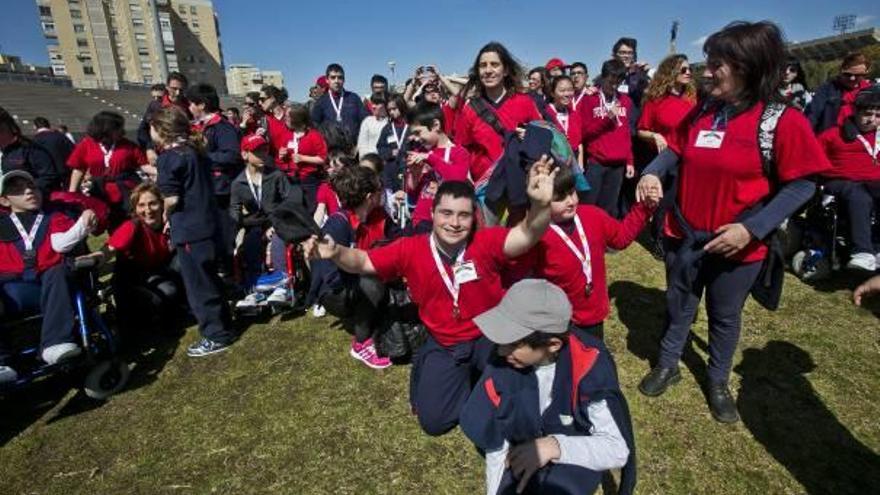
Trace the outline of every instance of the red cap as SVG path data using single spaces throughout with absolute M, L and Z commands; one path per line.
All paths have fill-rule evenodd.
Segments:
M 326 76 L 321 75 L 323 76 L 318 77 L 315 84 L 325 90 L 329 88 L 329 84 L 326 77 Z
M 564 61 L 559 58 L 552 58 L 546 63 L 545 67 L 548 71 L 557 68 L 565 69 L 567 66 Z
M 241 150 L 243 151 L 252 152 L 256 151 L 260 148 L 269 144 L 261 135 L 257 134 L 252 134 L 243 138 L 241 145 Z

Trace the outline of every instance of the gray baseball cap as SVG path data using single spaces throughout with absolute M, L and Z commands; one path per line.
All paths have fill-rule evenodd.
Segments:
M 20 170 L 14 170 L 8 172 L 4 174 L 0 178 L 0 196 L 4 195 L 6 191 L 6 182 L 17 177 L 24 178 L 28 180 L 33 183 L 35 181 L 32 175 L 26 171 Z
M 572 312 L 571 305 L 564 291 L 557 286 L 543 279 L 526 279 L 516 283 L 511 287 L 498 305 L 474 318 L 476 324 L 487 338 L 496 344 L 509 344 L 520 340 L 535 332 L 541 332 L 551 334 L 562 334 L 568 330 Z

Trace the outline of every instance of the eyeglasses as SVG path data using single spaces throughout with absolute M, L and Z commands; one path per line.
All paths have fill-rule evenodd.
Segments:
M 679 71 L 681 75 L 687 74 L 691 74 L 692 72 L 690 67 L 688 66 L 682 66 Z
M 260 96 L 258 99 L 258 100 L 260 103 L 264 102 L 272 97 L 266 96 Z

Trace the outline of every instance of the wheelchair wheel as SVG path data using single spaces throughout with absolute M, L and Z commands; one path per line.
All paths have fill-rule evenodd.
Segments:
M 796 254 L 801 248 L 803 244 L 804 234 L 804 228 L 799 219 L 789 219 L 779 228 L 780 239 L 785 257 L 789 258 Z
M 803 281 L 814 281 L 826 279 L 830 277 L 832 272 L 831 264 L 828 258 L 820 255 L 818 256 L 811 250 L 803 250 L 797 252 L 793 257 L 791 263 L 794 274 Z
M 100 361 L 96 366 L 91 369 L 86 377 L 84 385 L 84 391 L 88 397 L 99 400 L 103 400 L 120 391 L 126 384 L 130 374 L 130 370 L 127 364 L 121 361 L 115 360 Z

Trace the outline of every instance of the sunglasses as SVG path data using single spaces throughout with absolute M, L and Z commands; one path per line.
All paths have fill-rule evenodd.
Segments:
M 691 74 L 692 72 L 690 67 L 688 66 L 684 66 L 686 67 L 681 67 L 679 71 L 681 75 L 687 74 Z
M 859 80 L 864 79 L 867 74 L 861 73 L 842 72 L 842 76 L 847 79 L 855 80 Z

